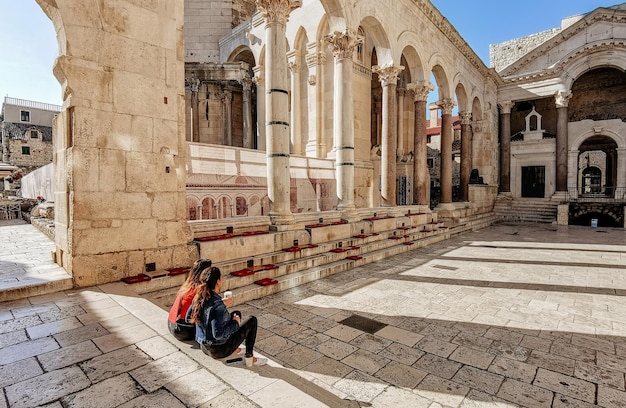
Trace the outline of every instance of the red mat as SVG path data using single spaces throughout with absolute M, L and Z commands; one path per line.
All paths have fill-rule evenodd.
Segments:
M 255 281 L 256 284 L 263 286 L 267 286 L 275 284 L 279 283 L 277 282 L 279 281 L 269 278 L 265 278 L 260 280 Z
M 143 274 L 139 274 L 139 275 L 127 277 L 122 278 L 121 280 L 126 283 L 130 284 L 135 283 L 152 280 L 151 279 L 148 275 Z

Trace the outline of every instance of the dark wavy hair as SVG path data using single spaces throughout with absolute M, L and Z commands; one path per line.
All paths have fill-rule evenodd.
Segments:
M 184 293 L 191 288 L 198 287 L 201 283 L 200 277 L 203 271 L 208 268 L 212 266 L 212 261 L 208 259 L 199 259 L 194 262 L 190 272 L 188 273 L 187 278 L 179 290 L 178 294 Z
M 217 283 L 221 276 L 221 272 L 219 268 L 213 266 L 213 267 L 204 269 L 200 277 L 201 283 L 198 285 L 196 295 L 193 301 L 190 321 L 196 323 L 200 323 L 201 314 L 205 304 L 213 294 L 216 294 L 215 289 Z

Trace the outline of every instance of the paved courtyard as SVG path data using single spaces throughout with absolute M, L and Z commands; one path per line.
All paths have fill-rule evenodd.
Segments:
M 245 314 L 259 317 L 258 352 L 271 360 L 267 366 L 249 369 L 209 358 L 191 344 L 177 342 L 166 329 L 166 311 L 150 298 L 136 295 L 130 286 L 118 283 L 80 290 L 67 290 L 0 304 L 0 407 L 184 407 L 486 407 L 575 407 L 626 407 L 626 230 L 569 226 L 502 224 L 377 262 L 236 307 Z

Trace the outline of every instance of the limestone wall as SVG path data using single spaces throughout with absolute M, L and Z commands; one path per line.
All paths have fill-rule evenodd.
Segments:
M 65 110 L 56 118 L 54 131 L 55 193 L 55 237 L 58 261 L 73 277 L 79 287 L 114 281 L 143 272 L 147 263 L 155 263 L 158 269 L 190 265 L 197 255 L 186 219 L 185 193 L 184 90 L 183 1 L 153 2 L 120 1 L 114 2 L 89 1 L 78 9 L 72 0 L 37 0 L 47 14 L 52 19 L 59 37 L 60 53 L 53 72 L 62 85 Z
M 500 71 L 519 59 L 530 51 L 554 36 L 560 32 L 561 28 L 555 28 L 528 36 L 497 44 L 490 44 L 490 67 L 495 68 L 496 71 Z

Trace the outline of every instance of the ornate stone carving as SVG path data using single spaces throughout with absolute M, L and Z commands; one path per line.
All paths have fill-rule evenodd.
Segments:
M 404 70 L 404 66 L 388 65 L 384 66 L 374 66 L 372 70 L 375 73 L 379 74 L 379 79 L 383 87 L 387 86 L 390 84 L 397 84 L 398 77 L 400 72 Z
M 466 125 L 467 125 L 471 124 L 472 117 L 472 113 L 467 111 L 461 111 L 463 112 L 459 112 L 459 115 L 461 120 L 461 124 Z
M 418 81 L 420 82 L 406 84 L 408 91 L 413 93 L 415 102 L 422 101 L 426 101 L 429 93 L 434 90 L 434 85 L 427 81 Z
M 502 115 L 503 114 L 510 114 L 511 110 L 512 106 L 513 108 L 514 103 L 510 101 L 505 101 L 498 103 L 499 108 L 500 107 Z
M 300 72 L 301 64 L 297 61 L 295 60 L 290 62 L 289 61 L 288 66 L 289 68 L 292 73 L 296 73 Z
M 446 99 L 441 100 L 436 102 L 436 105 L 440 107 L 442 110 L 442 114 L 451 114 L 453 109 L 456 104 L 454 100 L 446 98 Z
M 570 100 L 573 95 L 571 91 L 560 91 L 555 95 L 556 105 L 557 108 L 561 108 L 568 107 L 569 100 Z
M 352 59 L 354 51 L 357 45 L 362 44 L 363 39 L 357 36 L 356 30 L 350 29 L 346 29 L 345 32 L 336 31 L 332 34 L 325 36 L 324 39 L 328 44 L 336 59 Z
M 267 23 L 276 23 L 284 25 L 287 23 L 290 13 L 295 9 L 301 7 L 303 1 L 299 0 L 256 0 L 257 7 L 261 12 Z

